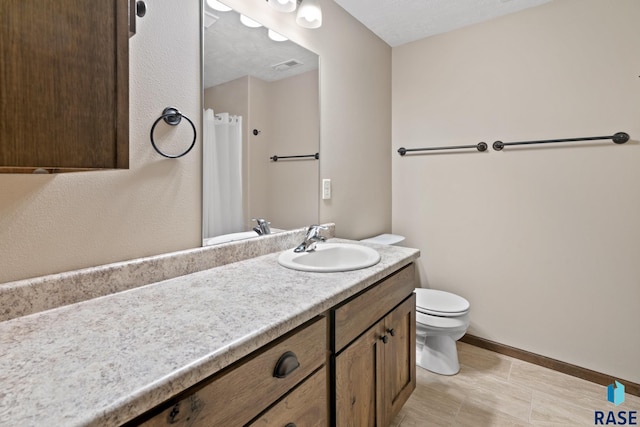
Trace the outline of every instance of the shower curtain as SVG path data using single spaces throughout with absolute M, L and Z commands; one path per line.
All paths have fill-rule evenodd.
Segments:
M 203 142 L 203 238 L 244 231 L 244 223 L 242 203 L 242 117 L 230 115 L 226 113 L 214 114 L 214 110 L 208 109 L 204 113 Z

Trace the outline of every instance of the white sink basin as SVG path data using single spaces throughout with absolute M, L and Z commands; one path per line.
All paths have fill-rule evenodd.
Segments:
M 376 264 L 380 261 L 380 254 L 375 250 L 369 247 L 355 244 L 341 243 L 318 243 L 314 251 L 308 252 L 297 253 L 292 249 L 281 253 L 278 259 L 278 263 L 283 266 L 288 268 L 302 271 L 317 272 L 340 272 L 360 269 L 372 266 Z

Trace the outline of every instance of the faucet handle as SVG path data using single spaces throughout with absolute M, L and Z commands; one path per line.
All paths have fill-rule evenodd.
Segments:
M 314 224 L 310 225 L 307 229 L 307 239 L 313 238 L 321 241 L 325 241 L 327 239 L 319 234 L 321 230 L 326 230 L 329 228 L 328 227 L 320 225 Z
M 257 232 L 260 236 L 261 235 L 271 234 L 270 226 L 270 222 L 263 218 L 253 218 L 252 221 L 256 221 L 258 226 L 253 228 L 253 230 Z
M 316 224 L 315 224 L 308 226 L 308 231 L 315 229 L 319 231 L 320 230 L 327 230 L 328 228 L 328 227 Z
M 314 224 L 307 227 L 306 234 L 303 242 L 293 250 L 297 253 L 304 252 L 310 252 L 315 250 L 316 244 L 317 242 L 326 240 L 327 239 L 319 234 L 321 230 L 327 230 L 329 227 Z
M 318 234 L 322 230 L 326 230 L 329 228 L 328 227 L 320 225 L 314 224 L 307 227 L 307 233 L 311 233 Z

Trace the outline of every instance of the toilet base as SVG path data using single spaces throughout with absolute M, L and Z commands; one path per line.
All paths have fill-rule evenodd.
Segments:
M 443 375 L 454 375 L 458 373 L 460 369 L 456 344 L 456 342 L 451 336 L 443 335 L 425 336 L 423 343 L 417 342 L 416 357 L 417 365 L 432 372 Z

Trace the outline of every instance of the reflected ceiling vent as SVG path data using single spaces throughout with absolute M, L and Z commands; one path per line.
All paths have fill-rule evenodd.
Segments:
M 205 31 L 206 30 L 210 28 L 219 18 L 218 16 L 212 14 L 212 13 L 205 11 L 204 14 L 204 18 L 203 22 Z
M 295 59 L 291 59 L 274 65 L 273 64 L 271 68 L 277 71 L 284 71 L 297 66 L 302 65 L 303 65 L 303 63 Z

